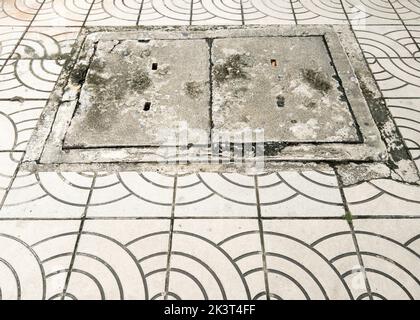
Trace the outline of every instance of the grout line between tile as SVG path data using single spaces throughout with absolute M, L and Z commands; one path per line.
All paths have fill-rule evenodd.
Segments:
M 417 48 L 418 52 L 420 52 L 420 45 L 416 42 L 415 38 L 410 31 L 405 23 L 405 21 L 403 20 L 398 12 L 395 7 L 392 1 L 390 0 L 388 0 L 388 2 L 398 17 L 405 29 L 408 33 L 411 39 Z
M 410 57 L 401 56 L 397 57 L 371 57 L 374 58 L 376 60 L 416 60 L 418 59 L 414 57 Z
M 68 287 L 76 256 L 79 244 L 84 226 L 86 216 L 91 199 L 93 191 L 95 186 L 96 180 L 96 173 L 94 173 L 92 178 L 92 182 L 90 188 L 87 200 L 85 206 L 84 211 L 82 215 L 80 224 L 76 239 L 74 248 L 73 250 L 71 259 L 66 277 L 65 282 L 63 289 L 61 300 L 64 300 L 66 296 Z
M 243 0 L 240 0 L 240 4 L 241 16 L 241 21 L 243 27 L 245 24 L 244 12 L 243 5 Z
M 136 26 L 139 26 L 140 22 L 140 19 L 144 4 L 144 1 L 146 0 L 142 0 L 141 3 L 139 10 L 139 11 L 136 22 Z
M 171 210 L 170 226 L 168 242 L 167 262 L 165 280 L 165 284 L 163 296 L 163 299 L 166 300 L 168 299 L 169 287 L 170 276 L 171 266 L 171 259 L 172 247 L 173 235 L 174 223 L 175 213 L 176 195 L 178 179 L 178 174 L 175 174 L 174 179 L 173 190 L 173 194 Z
M 190 10 L 189 23 L 190 27 L 192 24 L 193 12 L 194 0 L 189 0 L 191 1 L 190 4 Z
M 82 24 L 80 32 L 82 32 L 82 30 L 85 26 L 86 23 L 88 19 L 90 14 L 93 7 L 96 2 L 97 1 L 101 1 L 99 0 L 93 0 L 90 6 Z
M 267 300 L 270 300 L 270 291 L 268 277 L 268 272 L 266 254 L 264 238 L 263 219 L 262 221 L 261 211 L 258 182 L 258 178 L 255 174 L 254 178 L 254 182 L 256 198 L 257 209 L 258 217 L 258 221 L 259 231 L 261 246 L 261 252 L 263 267 L 266 296 Z
M 32 26 L 33 22 L 37 16 L 44 4 L 45 4 L 46 0 L 42 0 L 42 2 L 41 4 L 32 18 L 29 23 L 25 28 L 25 30 L 22 34 L 18 41 L 14 47 L 12 51 L 7 58 L 5 62 L 1 67 L 0 65 L 0 74 L 4 68 L 7 64 L 10 59 L 12 59 L 13 56 L 17 48 L 20 44 L 31 26 Z
M 14 182 L 20 169 L 20 166 L 24 156 L 24 152 L 15 152 L 17 153 L 21 153 L 21 157 L 18 164 L 15 169 L 7 187 L 6 188 L 5 192 L 0 202 L 0 218 L 1 216 L 1 210 L 11 189 Z M 8 153 L 14 153 L 15 151 L 11 152 Z
M 361 255 L 360 250 L 355 232 L 352 220 L 352 216 L 349 207 L 345 194 L 342 181 L 336 169 L 334 168 L 335 173 L 338 183 L 341 198 L 344 206 L 346 219 L 349 227 L 351 231 L 352 238 L 356 253 L 360 267 L 360 270 L 363 274 L 364 279 L 367 292 L 370 300 L 373 300 L 372 292 L 368 278 L 366 273 L 364 264 L 363 259 Z
M 298 25 L 298 21 L 296 16 L 295 9 L 293 3 L 295 2 L 294 0 L 290 0 L 290 3 L 294 19 L 295 25 Z

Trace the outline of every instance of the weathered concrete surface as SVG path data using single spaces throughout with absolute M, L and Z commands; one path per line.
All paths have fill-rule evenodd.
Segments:
M 110 41 L 118 46 L 119 41 L 133 41 L 150 42 L 154 39 L 187 41 L 192 40 L 206 41 L 208 45 L 220 39 L 230 39 L 265 37 L 309 37 L 322 36 L 329 48 L 329 52 L 349 104 L 360 134 L 361 141 L 327 142 L 296 142 L 265 146 L 269 151 L 264 158 L 264 170 L 268 172 L 282 170 L 319 169 L 334 168 L 338 175 L 343 186 L 374 178 L 389 178 L 411 183 L 419 183 L 418 172 L 405 147 L 404 143 L 382 98 L 354 36 L 348 26 L 313 26 L 249 26 L 240 28 L 231 26 L 197 27 L 147 27 L 129 28 L 123 27 L 89 28 L 82 30 L 70 60 L 66 63 L 29 144 L 21 167 L 32 171 L 61 170 L 79 171 L 150 170 L 173 172 L 214 171 L 243 172 L 250 167 L 255 159 L 245 157 L 240 161 L 232 162 L 232 155 L 227 152 L 223 154 L 213 154 L 211 146 L 193 146 L 187 149 L 175 148 L 176 154 L 164 155 L 152 147 L 125 146 L 109 147 L 79 147 L 78 141 L 74 141 L 74 148 L 64 148 L 64 141 L 72 119 L 78 110 L 78 102 L 95 49 L 98 44 Z M 308 83 L 322 91 L 331 90 L 325 75 L 313 72 L 308 68 L 299 75 Z M 201 92 L 195 83 L 189 83 L 184 88 L 194 96 Z M 234 69 L 241 64 L 241 59 L 233 58 L 228 66 Z M 286 102 L 285 97 L 276 98 L 277 108 L 283 108 Z M 221 67 L 215 75 L 222 77 L 226 74 Z M 239 71 L 237 80 L 245 75 Z M 210 91 L 216 86 L 211 82 Z M 213 156 L 212 162 L 207 161 Z M 204 131 L 209 128 L 206 124 Z
M 341 87 L 325 42 L 322 36 L 298 36 L 294 37 L 282 37 L 218 39 L 214 40 L 212 48 L 213 72 L 213 96 L 212 117 L 215 129 L 224 130 L 236 135 L 247 130 L 263 129 L 265 142 L 356 142 L 360 141 L 355 123 Z
M 90 62 L 86 79 L 80 79 L 83 83 L 77 108 L 64 141 L 64 148 L 128 146 L 158 146 L 165 142 L 167 130 L 178 128 L 180 122 L 184 122 L 188 129 L 188 142 L 197 143 L 200 139 L 195 134 L 200 130 L 210 131 L 209 108 L 209 50 L 205 40 L 152 40 L 148 41 L 118 40 L 98 41 L 93 56 L 88 58 Z M 78 76 L 77 69 L 72 74 Z

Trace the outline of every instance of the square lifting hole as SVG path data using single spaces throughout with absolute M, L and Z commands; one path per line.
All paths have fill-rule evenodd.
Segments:
M 145 111 L 149 111 L 151 107 L 151 102 L 145 102 L 143 110 Z
M 158 68 L 158 63 L 152 63 L 152 70 L 157 70 Z

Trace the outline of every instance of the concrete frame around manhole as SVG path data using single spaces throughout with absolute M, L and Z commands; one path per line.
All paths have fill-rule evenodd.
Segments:
M 258 37 L 293 37 L 320 36 L 324 38 L 359 131 L 360 141 L 345 143 L 291 143 L 265 141 L 264 170 L 269 171 L 310 167 L 320 169 L 333 167 L 342 177 L 343 182 L 347 184 L 371 178 L 388 177 L 408 182 L 418 182 L 418 172 L 407 150 L 391 116 L 383 101 L 351 29 L 347 26 L 314 26 L 287 26 L 205 27 L 149 27 L 127 28 L 115 27 L 87 28 L 82 31 L 74 47 L 71 57 L 65 65 L 36 130 L 29 143 L 22 165 L 29 170 L 60 170 L 85 171 L 124 170 L 194 171 L 210 171 L 243 172 L 255 163 L 255 158 L 247 158 L 245 151 L 239 161 L 230 154 L 222 154 L 218 160 L 209 162 L 208 158 L 214 151 L 211 139 L 208 145 L 197 146 L 196 157 L 191 157 L 193 147 L 182 150 L 178 148 L 175 156 L 169 151 L 163 160 L 161 153 L 157 153 L 155 147 L 132 147 L 128 146 L 105 148 L 64 147 L 65 136 L 77 106 L 81 85 L 73 81 L 74 74 L 80 65 L 89 66 L 89 61 L 95 42 L 109 40 L 190 39 L 212 39 Z

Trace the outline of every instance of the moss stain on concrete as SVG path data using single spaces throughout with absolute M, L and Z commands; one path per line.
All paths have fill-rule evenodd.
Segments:
M 152 81 L 148 73 L 144 70 L 140 70 L 131 75 L 129 82 L 130 89 L 137 92 L 142 92 L 144 91 L 152 85 Z
M 213 71 L 213 75 L 216 82 L 221 83 L 229 79 L 246 79 L 246 73 L 243 68 L 249 64 L 244 56 L 245 55 L 237 54 L 232 54 L 227 58 L 225 62 L 215 65 Z
M 332 86 L 330 82 L 327 78 L 326 75 L 318 71 L 312 70 L 314 69 L 305 68 L 300 70 L 304 80 L 313 88 L 324 93 L 326 93 L 332 89 Z
M 386 139 L 392 141 L 390 153 L 390 158 L 387 164 L 392 169 L 398 169 L 398 162 L 402 160 L 409 160 L 410 156 L 401 139 L 395 139 L 400 136 L 395 125 L 389 127 L 387 122 L 392 121 L 392 116 L 387 108 L 383 99 L 375 97 L 373 93 L 363 81 L 360 81 L 360 87 L 363 94 L 369 107 L 376 124 Z M 387 127 L 395 128 L 392 130 L 387 130 Z
M 196 98 L 200 96 L 203 92 L 202 86 L 197 82 L 195 81 L 185 82 L 185 90 L 186 94 L 192 98 Z

